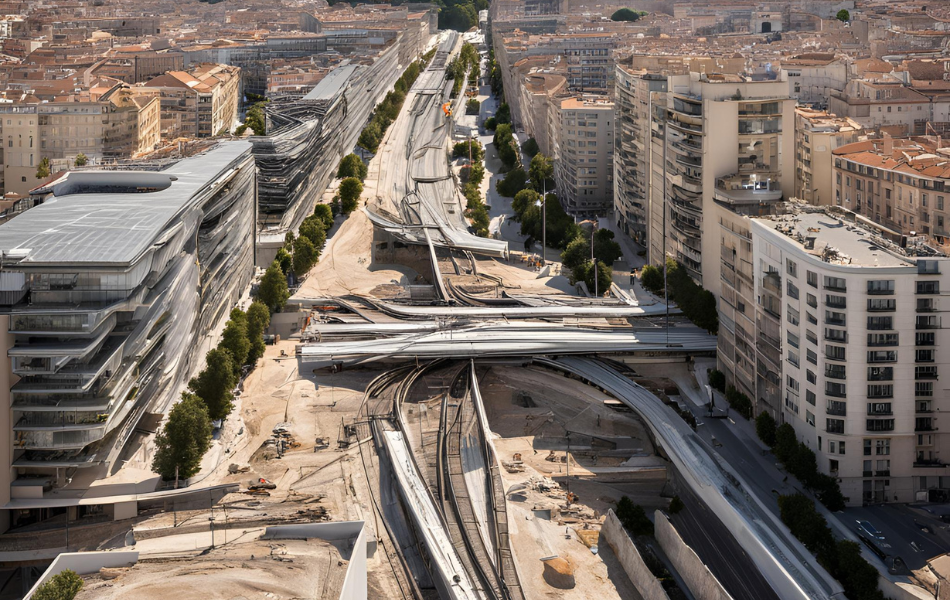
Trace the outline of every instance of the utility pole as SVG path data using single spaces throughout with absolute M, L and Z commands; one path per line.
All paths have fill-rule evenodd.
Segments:
M 541 201 L 542 215 L 542 257 L 541 261 L 542 265 L 546 265 L 546 175 L 543 180 L 543 189 Z
M 595 258 L 594 247 L 594 240 L 595 236 L 596 224 L 592 224 L 591 235 L 591 240 L 590 244 L 591 250 L 591 257 L 592 267 L 594 271 L 595 297 L 599 297 L 598 288 L 598 273 L 597 262 Z

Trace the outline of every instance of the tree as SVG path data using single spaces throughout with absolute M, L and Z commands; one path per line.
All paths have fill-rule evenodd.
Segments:
M 515 168 L 508 172 L 504 178 L 496 183 L 496 191 L 501 195 L 505 197 L 514 197 L 516 194 L 524 189 L 528 178 L 524 170 L 520 168 Z
M 317 261 L 319 255 L 312 242 L 307 237 L 301 236 L 295 241 L 293 249 L 293 269 L 295 274 L 299 277 L 305 276 Z
M 187 479 L 198 473 L 202 457 L 209 450 L 212 433 L 211 421 L 206 404 L 198 396 L 185 392 L 178 403 L 172 408 L 164 426 L 155 439 L 156 451 L 151 468 L 166 480 L 176 479 L 176 466 L 179 479 Z
M 592 262 L 588 260 L 573 268 L 572 273 L 572 278 L 575 282 L 584 281 L 591 295 L 602 296 L 609 289 L 612 282 L 612 269 L 606 265 L 601 261 L 597 260 L 597 269 L 595 272 Z
M 709 371 L 708 378 L 709 385 L 714 389 L 724 393 L 726 384 L 725 374 L 717 369 L 713 369 Z M 774 445 L 774 431 L 773 434 L 773 441 L 770 446 Z
M 226 418 L 233 408 L 233 389 L 237 383 L 237 377 L 232 357 L 229 351 L 220 348 L 209 351 L 206 356 L 206 367 L 188 383 L 189 390 L 203 400 L 208 409 L 208 413 L 211 420 L 220 420 Z
M 531 160 L 528 173 L 533 187 L 536 191 L 541 192 L 545 189 L 553 189 L 554 185 L 552 180 L 553 174 L 553 164 L 550 158 L 538 152 Z
M 590 261 L 590 246 L 585 236 L 578 236 L 569 243 L 566 249 L 562 252 L 561 256 L 563 268 L 573 269 Z
M 247 362 L 252 365 L 264 354 L 265 346 L 263 336 L 270 323 L 270 312 L 265 304 L 259 301 L 254 301 L 247 310 L 247 335 L 250 346 Z
M 654 530 L 654 526 L 647 516 L 642 506 L 634 503 L 626 496 L 622 496 L 618 502 L 615 513 L 618 519 L 624 527 L 631 533 L 638 536 L 643 535 L 653 536 Z
M 840 9 L 836 15 L 836 19 L 842 22 L 846 22 L 850 21 L 850 12 L 846 9 Z
M 771 448 L 776 445 L 776 421 L 767 411 L 763 411 L 756 417 L 756 432 L 761 441 Z
M 275 260 L 266 271 L 261 280 L 258 292 L 258 298 L 262 302 L 273 312 L 280 312 L 283 308 L 290 295 L 288 289 L 286 277 L 281 269 L 280 265 Z
M 540 152 L 539 146 L 536 140 L 532 137 L 525 141 L 522 145 L 522 151 L 530 158 L 532 158 Z
M 65 569 L 52 577 L 40 586 L 37 589 L 31 597 L 34 600 L 73 600 L 82 588 L 84 584 L 82 577 L 74 571 L 70 569 Z
M 383 136 L 383 132 L 379 124 L 376 120 L 372 120 L 362 131 L 358 140 L 358 145 L 371 153 L 375 153 L 378 149 L 379 144 Z
M 619 243 L 614 240 L 615 235 L 610 229 L 598 229 L 595 234 L 594 238 L 594 251 L 596 258 L 611 266 L 614 262 L 622 257 L 622 249 Z
M 495 117 L 498 124 L 511 124 L 511 114 L 510 107 L 506 102 L 502 102 L 497 111 Z
M 301 223 L 299 230 L 300 237 L 308 240 L 312 246 L 316 253 L 316 258 L 318 258 L 321 250 L 326 240 L 326 227 L 325 222 L 322 217 L 315 214 L 308 217 Z
M 793 427 L 789 423 L 784 423 L 776 429 L 776 443 L 774 447 L 774 451 L 777 458 L 784 463 L 788 461 L 794 454 L 798 447 L 798 441 Z
M 613 13 L 610 17 L 612 21 L 619 22 L 617 21 L 633 22 L 637 21 L 643 16 L 639 12 L 626 8 L 621 8 Z
M 292 257 L 285 247 L 281 247 L 276 254 L 275 261 L 278 265 L 282 273 L 285 275 L 289 273 L 292 267 Z
M 532 189 L 525 188 L 513 195 L 512 208 L 515 214 L 516 218 L 520 219 L 523 214 L 532 206 L 534 206 L 540 202 L 541 196 L 540 194 Z
M 493 138 L 493 142 L 499 157 L 507 170 L 513 168 L 520 162 L 512 129 L 510 124 L 502 124 L 499 120 L 499 123 L 495 129 L 495 133 Z
M 264 111 L 265 102 L 257 102 L 248 111 L 245 120 L 245 125 L 253 130 L 254 135 L 263 136 L 266 132 L 266 119 Z
M 497 121 L 496 117 L 488 117 L 483 124 L 486 130 L 495 131 L 497 126 Z
M 641 283 L 645 289 L 655 294 L 660 294 L 664 287 L 664 279 L 662 270 L 654 265 L 646 265 L 641 271 L 640 277 Z
M 678 495 L 674 495 L 670 503 L 669 508 L 669 512 L 674 515 L 678 513 L 686 507 Z
M 88 158 L 84 153 L 80 152 L 81 153 L 77 154 L 74 160 L 75 167 L 80 167 L 85 166 L 88 162 Z
M 367 167 L 360 157 L 354 153 L 350 153 L 341 160 L 338 170 L 337 177 L 341 179 L 351 177 L 355 177 L 362 181 L 366 176 L 368 171 Z
M 480 102 L 474 98 L 470 98 L 466 103 L 466 114 L 471 115 L 475 115 L 479 114 L 480 106 Z
M 861 556 L 860 546 L 855 542 L 847 540 L 839 540 L 836 545 L 837 577 L 845 589 L 845 594 L 850 598 L 858 598 L 872 600 L 883 600 L 884 596 L 878 588 L 878 571 Z
M 248 339 L 247 326 L 247 322 L 246 317 L 242 319 L 232 319 L 228 321 L 223 332 L 221 341 L 218 347 L 228 352 L 231 357 L 234 371 L 236 375 L 240 373 L 241 367 L 246 363 L 251 344 Z
M 317 204 L 314 209 L 314 214 L 313 216 L 318 218 L 322 221 L 324 232 L 332 228 L 334 221 L 334 217 L 332 207 L 328 204 Z
M 352 177 L 348 177 L 341 182 L 339 191 L 341 200 L 341 205 L 343 213 L 348 215 L 359 207 L 359 199 L 363 190 L 363 186 L 359 179 Z
M 50 166 L 50 162 L 48 157 L 43 157 L 40 161 L 36 173 L 36 179 L 44 179 L 48 178 L 51 174 Z

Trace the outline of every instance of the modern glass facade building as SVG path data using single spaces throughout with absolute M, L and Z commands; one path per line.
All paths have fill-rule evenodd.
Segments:
M 250 143 L 228 142 L 159 171 L 72 172 L 49 185 L 44 202 L 0 227 L 0 309 L 9 320 L 8 351 L 12 373 L 9 397 L 13 467 L 19 476 L 35 475 L 65 477 L 76 469 L 98 466 L 111 470 L 143 413 L 163 413 L 199 362 L 195 342 L 221 320 L 249 283 L 253 273 L 256 178 Z

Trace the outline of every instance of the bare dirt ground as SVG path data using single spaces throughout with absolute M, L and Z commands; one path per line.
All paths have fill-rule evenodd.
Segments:
M 497 452 L 504 463 L 512 461 L 516 453 L 521 455 L 524 472 L 501 471 L 509 495 L 508 507 L 514 553 L 528 598 L 641 598 L 606 544 L 598 545 L 597 555 L 588 546 L 596 542 L 602 516 L 624 494 L 648 508 L 666 506 L 668 501 L 659 495 L 666 483 L 665 463 L 654 455 L 654 447 L 642 425 L 628 414 L 617 413 L 603 404 L 608 397 L 594 388 L 537 367 L 494 366 L 481 381 L 481 389 Z M 544 580 L 542 559 L 553 556 L 565 557 L 575 565 L 575 589 L 569 590 L 554 589 Z M 579 498 L 569 506 L 564 495 L 568 487 Z M 571 435 L 571 452 L 567 459 L 568 431 Z M 572 476 L 566 477 L 569 459 Z

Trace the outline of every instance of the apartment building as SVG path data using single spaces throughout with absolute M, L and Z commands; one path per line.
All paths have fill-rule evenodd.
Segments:
M 9 361 L 0 370 L 0 392 L 8 409 L 0 412 L 0 426 L 6 428 L 0 455 L 6 462 L 0 466 L 0 502 L 6 506 L 12 496 L 41 498 L 50 485 L 64 487 L 82 470 L 80 497 L 93 480 L 107 476 L 143 414 L 165 412 L 200 360 L 198 342 L 220 322 L 249 283 L 253 272 L 253 255 L 256 175 L 249 142 L 230 142 L 159 171 L 72 171 L 36 193 L 50 196 L 42 203 L 0 227 L 0 253 L 3 270 L 0 280 L 0 324 Z M 27 511 L 0 511 L 0 529 L 41 520 L 42 509 Z
M 94 101 L 88 96 L 78 98 L 74 101 L 39 102 L 35 97 L 27 97 L 21 102 L 0 105 L 0 137 L 3 141 L 4 191 L 23 195 L 42 182 L 35 177 L 41 161 L 45 158 L 49 159 L 51 172 L 68 169 L 73 166 L 78 155 L 82 154 L 92 163 L 107 159 L 129 158 L 138 153 L 150 150 L 159 142 L 159 100 L 123 85 L 117 85 Z
M 795 181 L 794 196 L 814 205 L 834 203 L 833 151 L 840 147 L 857 141 L 863 132 L 861 125 L 847 117 L 841 118 L 827 112 L 804 107 L 797 107 L 795 117 Z
M 654 74 L 619 63 L 615 77 L 614 156 L 614 213 L 619 230 L 644 247 L 650 247 L 649 233 L 650 212 L 648 186 L 650 148 L 652 141 L 650 117 L 654 93 L 662 94 L 668 91 L 668 81 L 665 75 Z
M 886 137 L 849 144 L 835 150 L 833 163 L 835 204 L 865 217 L 870 221 L 896 231 L 910 240 L 921 235 L 931 244 L 944 249 L 950 242 L 950 167 L 950 147 L 945 147 L 941 137 L 894 138 Z
M 647 199 L 649 259 L 652 264 L 662 264 L 666 255 L 682 263 L 693 279 L 719 297 L 721 237 L 712 225 L 718 222 L 718 211 L 725 210 L 745 214 L 763 214 L 794 187 L 794 100 L 788 96 L 788 81 L 781 79 L 757 81 L 741 76 L 691 73 L 667 77 L 667 91 L 655 89 L 647 94 L 649 121 L 641 128 L 653 131 L 648 152 Z M 635 197 L 616 199 L 620 206 L 637 201 Z
M 833 92 L 828 101 L 828 111 L 840 116 L 851 118 L 866 128 L 893 127 L 901 128 L 907 134 L 923 129 L 925 123 L 932 119 L 930 98 L 908 87 L 898 81 L 880 81 L 852 80 L 847 85 L 844 92 Z
M 567 212 L 579 215 L 590 215 L 603 213 L 609 210 L 613 204 L 614 104 L 605 99 L 579 98 L 568 98 L 560 101 L 557 108 L 558 122 L 557 134 L 553 142 L 554 174 L 559 200 Z
M 146 87 L 157 89 L 161 95 L 161 124 L 162 134 L 167 140 L 179 137 L 211 137 L 223 131 L 232 131 L 237 121 L 238 108 L 241 97 L 240 68 L 228 65 L 204 63 L 195 67 L 190 71 L 172 71 L 148 81 Z
M 744 276 L 754 276 L 755 330 L 741 333 L 734 348 L 720 343 L 719 361 L 730 382 L 747 380 L 750 355 L 761 379 L 753 389 L 756 407 L 793 426 L 799 439 L 816 453 L 819 471 L 838 477 L 848 504 L 945 500 L 950 484 L 940 452 L 950 435 L 938 429 L 939 415 L 950 401 L 936 382 L 947 358 L 939 353 L 950 337 L 942 326 L 941 287 L 946 287 L 950 262 L 923 244 L 901 249 L 898 234 L 847 211 L 798 205 L 775 217 L 747 217 L 735 233 L 751 251 L 741 258 Z M 746 329 L 751 323 L 743 314 L 734 329 Z M 737 298 L 733 304 L 721 303 L 728 310 L 744 300 Z
M 802 103 L 808 104 L 815 103 L 823 104 L 827 102 L 831 94 L 835 92 L 843 92 L 848 81 L 848 65 L 845 59 L 838 57 L 833 53 L 805 53 L 783 60 L 781 67 L 787 73 L 791 88 L 790 92 L 792 97 Z

